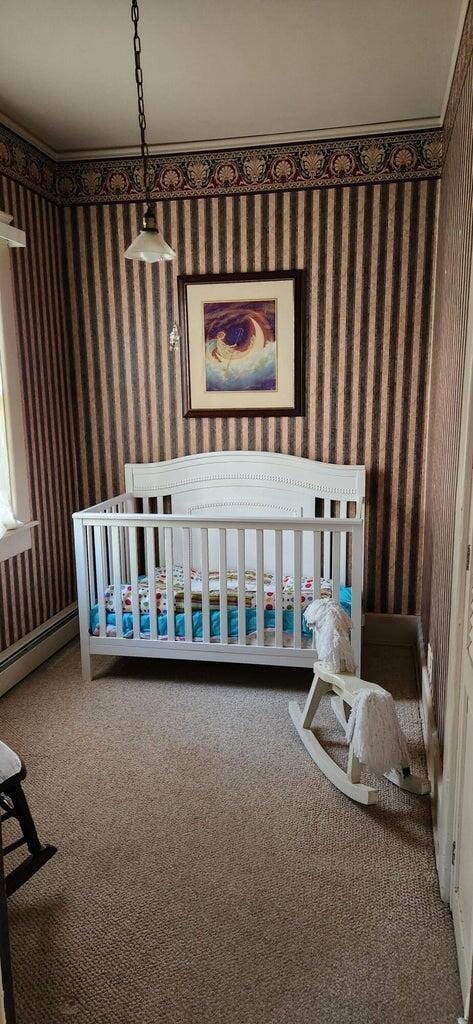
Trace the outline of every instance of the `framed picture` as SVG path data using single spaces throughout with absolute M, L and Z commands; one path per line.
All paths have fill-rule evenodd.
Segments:
M 277 415 L 303 415 L 303 296 L 304 270 L 289 270 L 272 272 L 216 275 L 183 275 L 178 278 L 182 348 L 183 401 L 185 417 Z

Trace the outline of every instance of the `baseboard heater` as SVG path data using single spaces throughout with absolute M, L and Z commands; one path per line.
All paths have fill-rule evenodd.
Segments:
M 0 696 L 31 672 L 77 635 L 78 631 L 78 623 L 77 606 L 75 602 L 66 608 L 31 632 L 0 654 Z

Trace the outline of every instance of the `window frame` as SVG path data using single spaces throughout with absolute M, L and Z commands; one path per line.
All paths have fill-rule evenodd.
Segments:
M 10 484 L 13 509 L 20 525 L 7 531 L 0 541 L 0 562 L 31 549 L 33 540 L 33 528 L 39 524 L 31 519 L 31 505 L 20 368 L 18 350 L 18 333 L 13 285 L 10 248 L 26 247 L 26 234 L 11 225 L 12 216 L 0 210 L 0 370 L 2 374 L 7 440 L 9 455 Z

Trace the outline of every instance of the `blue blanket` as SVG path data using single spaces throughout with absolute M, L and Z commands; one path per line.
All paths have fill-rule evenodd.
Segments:
M 193 640 L 203 640 L 203 612 L 195 609 L 192 613 L 192 628 Z M 228 635 L 231 639 L 238 637 L 238 608 L 232 607 L 227 609 Z M 220 610 L 210 610 L 210 638 L 220 639 Z M 246 635 L 256 633 L 256 608 L 246 608 Z M 183 612 L 176 612 L 175 617 L 175 637 L 185 639 L 185 617 Z M 351 615 L 351 588 L 343 587 L 340 592 L 340 604 L 347 613 Z M 123 633 L 125 637 L 133 637 L 133 615 L 129 612 L 123 612 Z M 167 613 L 157 615 L 157 627 L 158 637 L 167 638 Z M 293 633 L 294 612 L 290 611 L 283 611 L 283 632 Z M 98 635 L 99 619 L 98 604 L 90 611 L 90 632 Z M 150 636 L 150 614 L 140 614 L 140 635 Z M 276 612 L 268 610 L 264 612 L 264 628 L 275 630 Z M 106 612 L 106 628 L 113 636 L 116 625 L 115 612 Z M 312 634 L 301 614 L 302 632 L 303 637 L 310 638 Z

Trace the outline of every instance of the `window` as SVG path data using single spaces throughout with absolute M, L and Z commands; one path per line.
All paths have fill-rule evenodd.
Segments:
M 30 548 L 32 543 L 32 527 L 37 524 L 31 522 L 30 502 L 18 353 L 18 344 L 12 280 L 10 247 L 25 247 L 25 234 L 11 226 L 11 216 L 0 212 L 0 562 Z
M 8 529 L 16 527 L 17 523 L 13 511 L 11 492 L 9 464 L 6 419 L 4 388 L 3 377 L 0 365 L 0 539 L 4 536 Z

